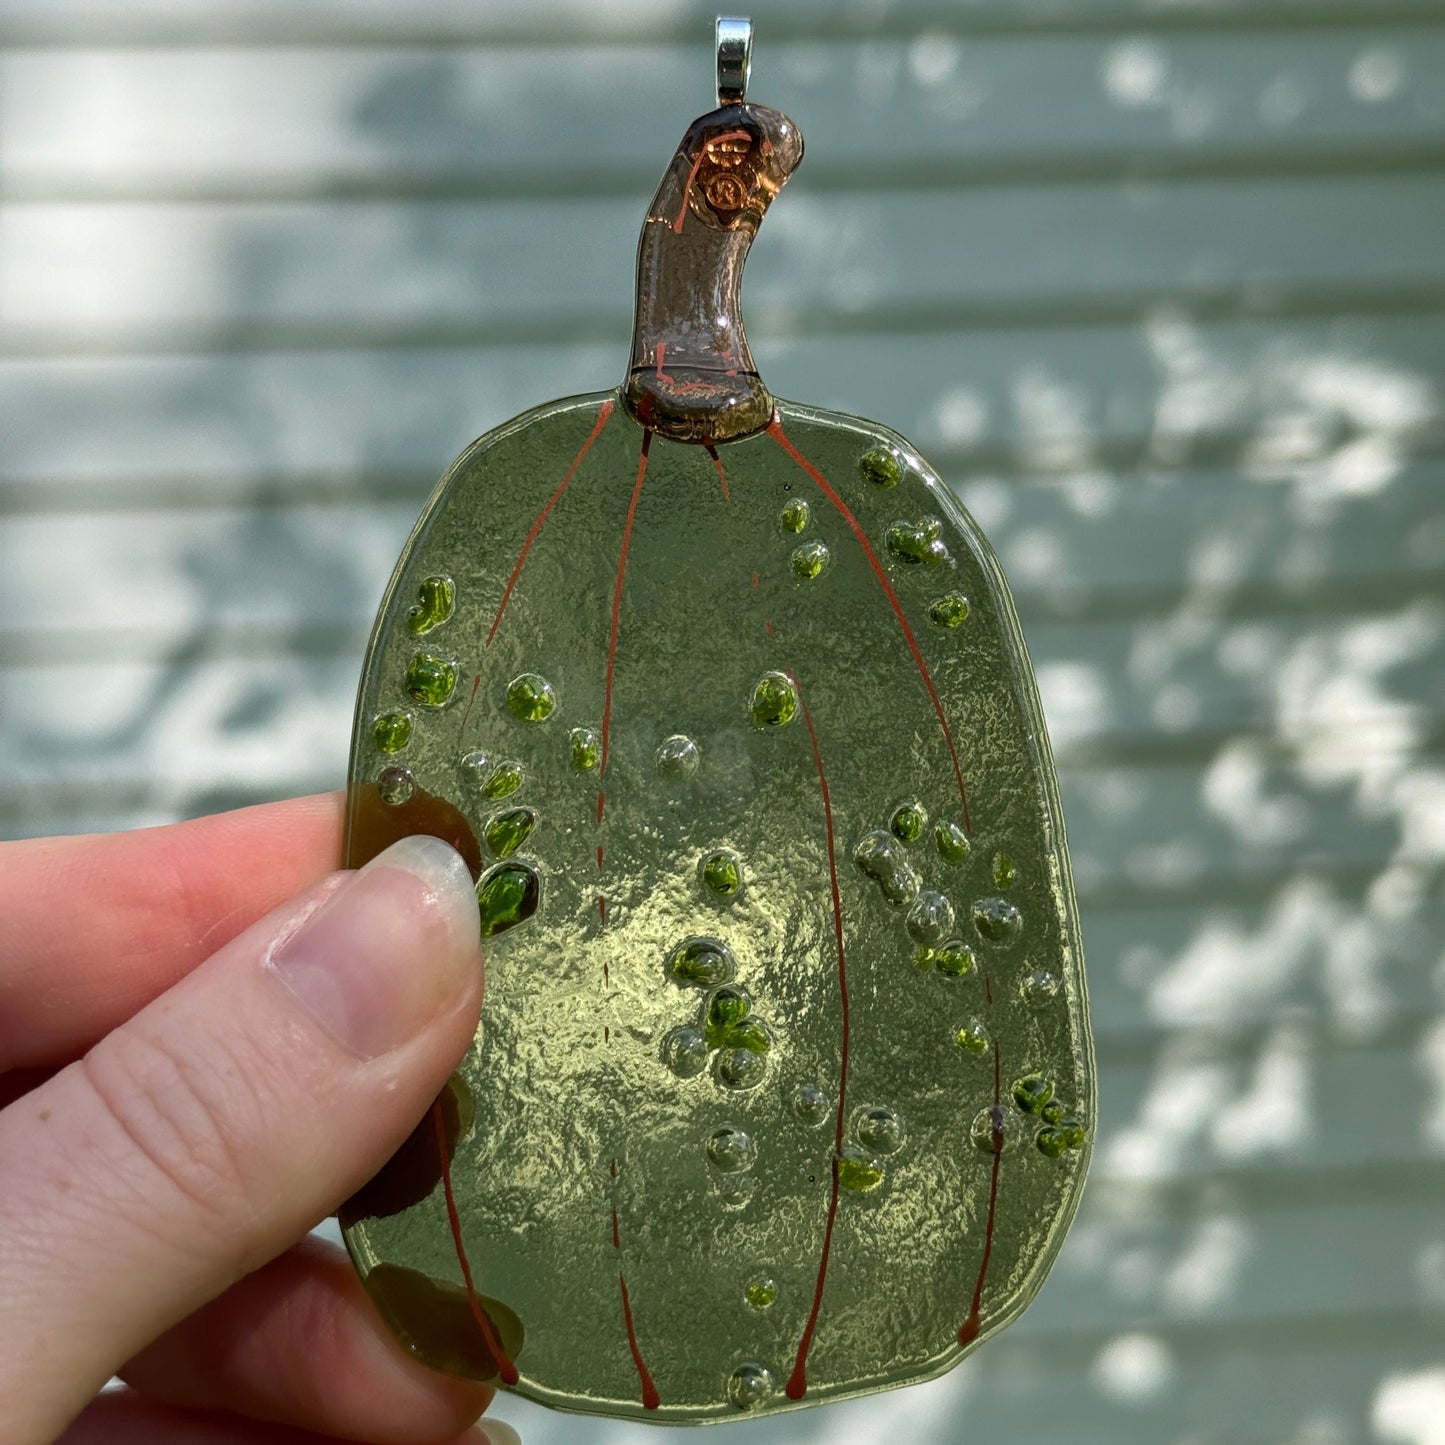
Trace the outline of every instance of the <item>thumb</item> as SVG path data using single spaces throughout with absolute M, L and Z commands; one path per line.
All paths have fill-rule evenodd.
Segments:
M 409 837 L 357 872 L 334 875 L 249 929 L 73 1064 L 0 1114 L 0 1396 L 13 1442 L 51 1440 L 118 1366 L 163 1331 L 287 1247 L 379 1168 L 424 1112 L 474 1034 L 481 994 L 478 913 L 468 869 L 452 848 L 432 837 Z

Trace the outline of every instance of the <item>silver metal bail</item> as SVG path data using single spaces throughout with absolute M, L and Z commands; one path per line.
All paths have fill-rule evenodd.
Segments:
M 719 16 L 716 21 L 717 91 L 719 106 L 743 102 L 750 73 L 753 27 L 750 18 Z

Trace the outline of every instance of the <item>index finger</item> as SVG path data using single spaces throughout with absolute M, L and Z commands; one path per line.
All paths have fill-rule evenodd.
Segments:
M 173 825 L 119 834 L 56 838 L 0 844 L 0 1075 L 13 1068 L 49 1068 L 76 1057 L 261 917 L 340 864 L 344 796 L 339 792 L 256 806 Z

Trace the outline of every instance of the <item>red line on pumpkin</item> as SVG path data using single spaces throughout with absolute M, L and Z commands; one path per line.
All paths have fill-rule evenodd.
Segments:
M 626 517 L 620 547 L 618 567 L 612 603 L 610 633 L 604 688 L 604 706 L 600 731 L 599 778 L 605 774 L 609 753 L 611 702 L 620 624 L 620 610 L 628 555 L 635 516 L 646 473 L 652 432 L 644 429 L 636 480 Z M 599 790 L 598 819 L 600 823 L 603 809 L 603 794 Z
M 460 740 L 464 736 L 466 727 L 481 681 L 481 677 L 479 673 L 475 678 L 471 694 L 461 720 L 458 736 Z
M 996 1039 L 993 1044 L 995 1085 L 992 1125 L 993 1160 L 983 1254 L 971 1302 L 970 1313 L 958 1333 L 959 1344 L 966 1346 L 979 1335 L 981 1302 L 990 1260 L 995 1228 L 1000 1166 L 1003 1144 L 1003 1118 L 1001 1102 L 1001 1063 L 999 1046 Z M 991 991 L 986 977 L 986 989 L 991 1004 Z
M 650 1410 L 659 1408 L 660 1398 L 644 1361 L 637 1338 L 624 1272 L 619 1268 L 619 1281 L 624 1319 L 630 1350 L 641 1383 L 644 1408 Z M 618 1212 L 614 1198 L 611 1211 L 612 1239 L 614 1248 L 620 1252 L 620 1233 Z M 610 1176 L 614 1182 L 619 1174 L 615 1158 L 610 1161 Z
M 730 505 L 730 495 L 728 483 L 725 471 L 719 455 L 715 447 L 708 441 L 703 445 L 713 462 L 719 478 L 724 502 Z
M 577 453 L 562 481 L 538 514 L 526 538 L 505 589 L 485 643 L 489 647 L 497 631 L 528 554 L 540 530 L 553 508 L 565 492 L 584 458 L 614 410 L 614 401 L 609 398 L 602 405 L 593 428 Z
M 636 1334 L 624 1272 L 619 1271 L 619 1282 L 623 1311 L 629 1346 L 642 1388 L 643 1407 L 648 1410 L 657 1410 L 660 1405 L 660 1397 L 642 1356 Z
M 793 1371 L 786 1385 L 786 1395 L 793 1400 L 801 1399 L 807 1389 L 806 1362 L 821 1308 L 839 1197 L 839 1158 L 843 1145 L 849 1053 L 850 1020 L 843 927 L 830 796 L 821 752 L 812 717 L 795 675 L 788 673 L 797 691 L 817 770 L 824 812 L 828 861 L 833 913 L 841 1012 L 840 1071 L 830 1198 L 824 1239 L 811 1311 L 799 1345 Z
M 839 512 L 859 542 L 894 612 L 940 723 L 950 755 L 960 797 L 965 829 L 971 832 L 971 821 L 961 768 L 952 734 L 929 670 L 898 598 L 862 527 L 844 501 L 817 469 L 808 462 L 787 438 L 776 411 L 766 431 L 814 482 Z
M 445 1201 L 456 1254 L 463 1276 L 470 1310 L 482 1333 L 485 1344 L 496 1365 L 501 1378 L 507 1385 L 515 1385 L 519 1379 L 518 1371 L 495 1334 L 491 1321 L 478 1300 L 468 1259 L 464 1248 L 460 1220 L 455 1200 L 446 1141 L 444 1118 L 439 1100 L 432 1104 L 432 1112 L 438 1144 Z
M 633 525 L 646 473 L 652 432 L 644 428 L 637 474 L 623 529 L 612 605 L 609 644 L 604 687 L 604 705 L 600 731 L 599 779 L 605 774 L 609 755 L 611 702 L 620 627 L 620 610 Z M 628 1343 L 641 1384 L 644 1409 L 659 1409 L 660 1398 L 648 1371 L 638 1343 L 625 1277 L 619 1269 L 619 1283 Z M 616 1207 L 614 1202 L 612 1214 L 615 1246 L 620 1250 Z M 600 825 L 603 816 L 605 795 L 599 788 L 597 820 Z M 598 897 L 599 912 L 604 925 L 606 918 L 605 898 Z M 604 1042 L 610 1041 L 610 1028 L 604 1027 Z M 616 1159 L 611 1164 L 612 1177 L 616 1177 Z M 602 856 L 599 847 L 599 867 Z

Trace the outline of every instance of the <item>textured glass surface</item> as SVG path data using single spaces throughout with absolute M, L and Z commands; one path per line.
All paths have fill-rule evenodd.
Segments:
M 352 759 L 348 863 L 360 864 L 402 833 L 432 831 L 460 847 L 479 879 L 487 986 L 483 1029 L 448 1090 L 388 1168 L 349 1203 L 342 1225 L 374 1300 L 409 1347 L 442 1369 L 496 1379 L 553 1406 L 677 1422 L 735 1418 L 921 1379 L 944 1370 L 1028 1303 L 1058 1249 L 1083 1183 L 1096 1104 L 1080 941 L 1049 752 L 1027 657 L 1001 575 L 977 528 L 906 441 L 873 424 L 782 402 L 765 430 L 711 449 L 645 431 L 611 392 L 543 406 L 481 439 L 450 470 L 412 535 L 383 606 L 361 686 Z

